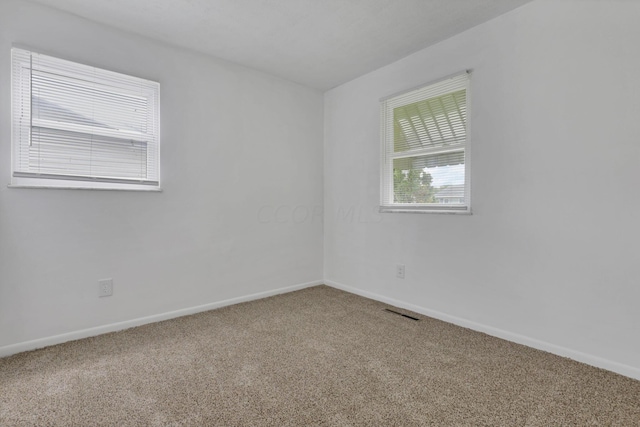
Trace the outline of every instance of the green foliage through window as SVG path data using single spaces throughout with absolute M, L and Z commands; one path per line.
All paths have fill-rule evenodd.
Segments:
M 427 172 L 414 169 L 406 170 L 394 169 L 394 203 L 435 203 L 434 195 L 436 190 L 432 185 L 432 176 Z

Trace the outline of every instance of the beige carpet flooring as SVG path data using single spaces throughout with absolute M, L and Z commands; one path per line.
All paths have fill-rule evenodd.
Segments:
M 60 345 L 0 359 L 0 426 L 467 426 L 640 426 L 640 382 L 583 364 L 401 310 L 420 319 L 416 321 L 385 311 L 386 305 L 324 286 L 319 286 L 287 294 Z

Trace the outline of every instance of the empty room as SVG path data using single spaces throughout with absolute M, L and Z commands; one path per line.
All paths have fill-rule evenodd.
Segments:
M 0 426 L 640 426 L 640 53 L 640 0 L 0 0 Z

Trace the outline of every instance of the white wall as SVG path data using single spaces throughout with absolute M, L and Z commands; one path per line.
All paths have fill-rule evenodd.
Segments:
M 91 23 L 78 17 L 20 1 L 1 0 L 0 9 L 0 350 L 29 348 L 20 343 L 258 293 L 322 279 L 322 155 L 323 97 L 319 92 L 242 67 L 173 48 Z M 13 43 L 68 59 L 161 82 L 162 193 L 73 190 L 7 189 L 10 178 L 10 49 Z M 97 298 L 97 280 L 111 277 L 114 281 L 114 296 Z M 282 206 L 276 219 L 275 208 Z
M 249 69 L 180 50 L 91 23 L 80 18 L 17 0 L 3 0 L 0 4 L 0 347 L 0 351 L 24 348 L 53 337 L 140 318 L 312 282 L 322 279 L 323 241 L 323 171 L 325 212 L 324 265 L 327 282 L 560 353 L 587 356 L 582 359 L 635 376 L 640 375 L 640 309 L 640 229 L 637 225 L 640 148 L 640 84 L 637 78 L 640 3 L 627 1 L 544 1 L 540 0 L 326 93 L 324 100 L 324 169 L 322 94 Z M 162 193 L 7 189 L 10 178 L 10 46 L 14 44 L 86 63 L 159 81 L 162 86 Z M 467 68 L 473 68 L 472 142 L 472 216 L 379 214 L 379 98 Z M 97 299 L 97 279 L 114 278 L 114 297 Z M 405 280 L 394 278 L 394 264 L 406 264 Z
M 558 1 L 537 1 L 325 93 L 325 280 L 329 283 L 412 307 L 480 329 L 583 360 L 640 378 L 640 227 L 638 223 L 640 171 L 640 58 L 638 54 L 640 1 Z M 472 216 L 454 216 L 431 214 L 378 214 L 379 186 L 379 98 L 467 69 L 473 69 L 471 118 Z M 406 264 L 406 280 L 395 279 L 394 264 Z

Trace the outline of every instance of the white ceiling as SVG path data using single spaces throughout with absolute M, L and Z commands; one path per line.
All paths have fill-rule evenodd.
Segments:
M 107 25 L 254 68 L 321 90 L 329 89 L 408 55 L 425 47 L 491 19 L 526 3 L 531 0 L 33 0 L 39 3 L 72 13 Z

